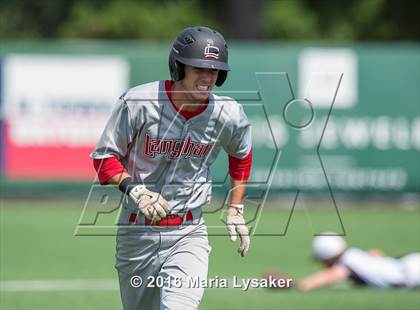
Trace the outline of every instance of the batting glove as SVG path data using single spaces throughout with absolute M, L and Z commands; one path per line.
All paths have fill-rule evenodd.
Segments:
M 241 255 L 243 257 L 246 255 L 249 249 L 250 243 L 249 230 L 245 224 L 245 220 L 243 216 L 243 205 L 235 205 L 231 204 L 229 208 L 226 224 L 227 224 L 227 228 L 231 242 L 235 242 L 238 234 L 241 242 L 238 251 Z
M 134 184 L 130 178 L 126 178 L 121 182 L 119 186 L 120 190 L 127 194 L 135 203 L 139 208 L 146 218 L 155 222 L 160 220 L 168 215 L 170 210 L 168 202 L 163 198 L 161 194 L 148 190 L 144 185 Z
M 148 219 L 154 222 L 158 221 L 162 218 L 166 217 L 169 213 L 169 205 L 167 201 L 158 193 L 150 191 L 143 185 L 137 185 L 130 191 L 129 196 L 138 206 L 140 210 L 144 215 Z

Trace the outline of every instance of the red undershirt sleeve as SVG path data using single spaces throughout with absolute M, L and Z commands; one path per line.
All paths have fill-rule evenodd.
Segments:
M 243 158 L 239 159 L 230 155 L 228 156 L 229 160 L 229 173 L 231 177 L 235 180 L 241 180 L 245 181 L 249 179 L 252 163 L 252 149 L 251 149 L 248 154 L 248 155 Z
M 124 173 L 122 172 L 127 172 L 125 168 L 124 168 L 119 160 L 115 157 L 108 157 L 110 158 L 100 159 L 94 159 L 93 161 L 94 167 L 97 173 L 100 184 L 103 185 L 107 184 L 109 180 L 110 179 L 117 174 Z

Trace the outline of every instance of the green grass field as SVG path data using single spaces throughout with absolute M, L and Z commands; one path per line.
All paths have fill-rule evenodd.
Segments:
M 1 266 L 0 309 L 121 309 L 115 271 L 113 267 L 115 242 L 113 236 L 73 236 L 82 210 L 82 204 L 68 201 L 30 201 L 6 200 L 1 202 L 0 215 L 1 239 L 0 260 Z M 232 244 L 226 236 L 209 236 L 212 250 L 210 258 L 209 277 L 232 278 L 233 274 L 241 278 L 259 278 L 263 272 L 269 270 L 280 270 L 299 278 L 317 269 L 318 265 L 310 259 L 310 243 L 314 231 L 336 230 L 340 227 L 336 215 L 329 208 L 315 208 L 306 202 L 304 210 L 299 208 L 293 213 L 285 236 L 279 236 L 284 232 L 289 215 L 287 209 L 266 208 L 259 219 L 255 231 L 259 235 L 252 237 L 250 253 L 245 259 L 236 254 L 237 244 Z M 295 290 L 276 290 L 252 289 L 245 291 L 233 288 L 227 289 L 206 289 L 200 309 L 420 309 L 420 291 L 403 289 L 384 290 L 374 289 L 354 289 L 347 283 L 334 287 L 304 294 Z M 420 209 L 383 208 L 377 206 L 339 204 L 340 214 L 346 231 L 348 243 L 354 246 L 366 248 L 372 247 L 381 248 L 389 255 L 399 255 L 420 250 Z M 31 291 L 18 283 L 15 290 L 10 289 L 11 281 L 44 280 L 53 287 Z M 223 232 L 214 226 L 220 225 L 220 214 L 205 215 L 210 234 Z M 61 287 L 62 283 L 84 283 L 84 287 Z M 252 217 L 255 210 L 250 209 L 247 216 Z

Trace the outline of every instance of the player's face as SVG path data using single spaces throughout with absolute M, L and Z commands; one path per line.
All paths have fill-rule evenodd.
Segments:
M 182 84 L 184 88 L 188 93 L 189 99 L 193 101 L 206 101 L 210 93 L 216 82 L 219 70 L 215 69 L 200 68 L 189 66 L 185 66 L 185 73 L 183 81 L 182 79 Z
M 331 267 L 338 263 L 339 259 L 341 255 L 325 260 L 322 260 L 321 262 L 324 266 L 329 267 Z

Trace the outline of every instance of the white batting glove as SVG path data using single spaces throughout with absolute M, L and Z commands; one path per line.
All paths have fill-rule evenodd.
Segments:
M 238 251 L 241 255 L 243 257 L 246 255 L 249 249 L 250 243 L 249 230 L 245 224 L 245 220 L 243 216 L 243 205 L 230 205 L 228 212 L 227 220 L 226 223 L 231 242 L 235 242 L 238 234 L 241 242 Z
M 137 185 L 131 189 L 129 193 L 129 197 L 134 201 L 146 218 L 154 222 L 158 221 L 162 218 L 166 217 L 169 213 L 169 205 L 167 201 L 158 193 L 150 191 L 143 185 Z

